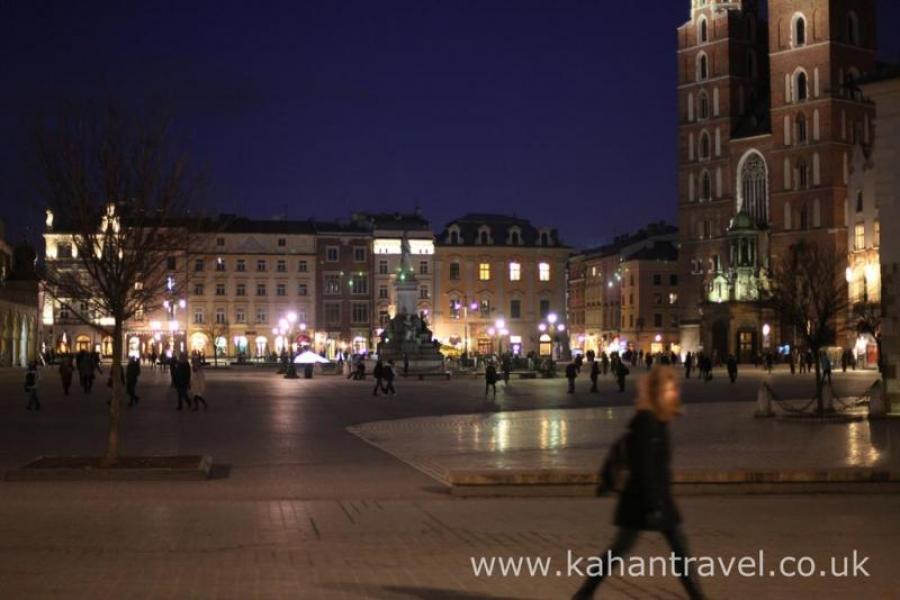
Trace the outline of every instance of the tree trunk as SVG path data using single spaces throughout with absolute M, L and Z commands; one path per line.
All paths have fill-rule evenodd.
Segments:
M 882 338 L 880 333 L 875 336 L 877 351 L 878 355 L 877 362 L 877 366 L 879 374 L 883 377 L 884 375 L 884 361 L 882 349 Z
M 123 340 L 123 320 L 116 316 L 114 328 L 112 364 L 110 370 L 112 396 L 109 404 L 107 446 L 105 457 L 103 462 L 105 466 L 110 466 L 116 463 L 119 457 L 119 430 L 120 412 L 123 380 L 122 363 L 124 345 Z

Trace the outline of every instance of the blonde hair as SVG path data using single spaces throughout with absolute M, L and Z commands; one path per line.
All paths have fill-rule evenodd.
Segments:
M 668 407 L 663 402 L 663 390 L 670 383 L 677 387 L 679 382 L 675 372 L 670 366 L 658 364 L 653 366 L 649 373 L 639 381 L 638 393 L 636 397 L 636 409 L 641 410 L 647 410 L 653 412 L 657 418 L 663 421 L 669 420 L 680 412 L 680 396 L 677 406 Z

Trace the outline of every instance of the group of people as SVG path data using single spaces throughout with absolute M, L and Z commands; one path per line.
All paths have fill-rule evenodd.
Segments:
M 599 391 L 598 382 L 601 375 L 611 374 L 615 378 L 620 392 L 624 392 L 627 377 L 631 372 L 622 356 L 617 352 L 601 352 L 599 356 L 592 351 L 587 352 L 587 361 L 590 366 L 589 376 L 591 381 L 590 392 L 595 393 Z M 571 394 L 575 393 L 575 382 L 582 370 L 585 359 L 583 355 L 578 355 L 566 366 L 565 373 L 568 384 L 567 392 Z
M 176 359 L 168 361 L 172 387 L 177 391 L 177 410 L 183 410 L 183 405 L 187 404 L 188 409 L 198 410 L 202 403 L 205 410 L 208 406 L 206 399 L 206 380 L 202 368 L 202 359 L 198 356 L 193 356 L 190 363 L 186 354 L 182 353 Z M 77 372 L 79 379 L 79 383 L 85 394 L 91 393 L 97 373 L 103 373 L 98 354 L 83 351 L 73 356 L 69 355 L 60 357 L 58 371 L 64 395 L 69 395 L 74 376 Z M 128 399 L 128 407 L 135 407 L 141 401 L 136 391 L 141 373 L 141 360 L 136 356 L 131 356 L 119 374 Z M 24 385 L 27 398 L 27 410 L 40 410 L 41 406 L 38 394 L 38 362 L 32 361 L 27 368 Z M 114 386 L 112 369 L 106 384 L 110 389 Z

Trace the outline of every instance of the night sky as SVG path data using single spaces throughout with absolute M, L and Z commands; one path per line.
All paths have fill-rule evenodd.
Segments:
M 121 2 L 0 0 L 0 59 L 3 81 L 0 96 L 0 215 L 7 219 L 10 242 L 35 237 L 41 226 L 40 206 L 27 170 L 28 125 L 38 109 L 50 110 L 59 99 L 158 98 L 176 114 L 179 128 L 186 133 L 193 162 L 207 173 L 205 212 L 236 212 L 255 217 L 345 218 L 354 210 L 411 210 L 418 204 L 437 227 L 470 211 L 515 213 L 559 228 L 567 243 L 594 245 L 653 220 L 676 218 L 675 29 L 689 18 L 689 0 L 660 0 L 612 3 L 605 0 L 343 0 L 264 2 Z M 881 60 L 900 63 L 900 1 L 879 0 Z

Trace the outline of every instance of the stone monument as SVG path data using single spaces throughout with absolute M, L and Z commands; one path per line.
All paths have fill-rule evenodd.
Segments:
M 403 365 L 408 361 L 410 373 L 436 372 L 443 370 L 443 357 L 439 351 L 439 344 L 433 339 L 433 335 L 427 324 L 426 315 L 417 313 L 416 303 L 419 285 L 415 272 L 411 265 L 409 240 L 404 232 L 401 244 L 401 265 L 394 282 L 395 292 L 395 314 L 381 334 L 377 350 L 379 357 L 386 362 L 393 361 L 399 373 L 402 373 Z

